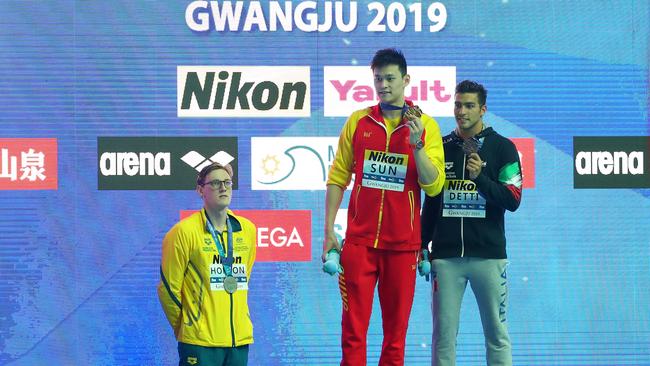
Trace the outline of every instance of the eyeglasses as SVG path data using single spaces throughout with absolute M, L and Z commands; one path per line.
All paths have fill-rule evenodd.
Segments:
M 221 187 L 222 186 L 227 189 L 231 188 L 233 184 L 233 180 L 222 180 L 216 179 L 214 180 L 206 182 L 205 182 L 200 186 L 210 185 L 213 189 L 217 189 Z

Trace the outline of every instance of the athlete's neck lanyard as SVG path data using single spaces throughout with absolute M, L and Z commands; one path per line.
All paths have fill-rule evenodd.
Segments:
M 482 133 L 489 127 L 482 121 L 482 128 L 480 132 L 471 137 L 467 138 L 463 138 L 457 126 L 457 128 L 454 131 L 456 143 L 459 147 L 463 148 L 464 144 L 465 144 L 465 140 L 474 140 L 476 145 L 476 153 L 480 150 L 483 144 L 485 137 Z
M 233 240 L 232 225 L 228 216 L 226 220 L 227 234 L 227 256 L 224 252 L 225 245 L 221 241 L 221 235 L 217 235 L 217 233 L 210 219 L 206 210 L 205 214 L 207 219 L 207 228 L 213 238 L 216 247 L 219 253 L 224 269 L 225 274 L 228 276 L 232 276 L 232 265 L 234 261 L 233 244 Z
M 409 106 L 405 103 L 402 107 L 395 106 L 387 103 L 380 102 L 380 107 L 382 111 L 392 111 L 401 110 L 401 114 L 400 119 L 404 116 L 404 113 L 408 110 Z

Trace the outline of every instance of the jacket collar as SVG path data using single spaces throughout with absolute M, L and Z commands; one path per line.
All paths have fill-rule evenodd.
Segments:
M 384 118 L 382 114 L 381 108 L 379 103 L 369 108 L 371 109 L 369 114 L 372 118 L 378 122 L 380 122 L 385 123 Z M 405 100 L 405 104 L 411 107 L 415 104 L 410 100 Z M 400 121 L 400 125 L 402 122 L 404 121 Z
M 489 127 L 485 125 L 483 130 L 474 136 L 472 137 L 475 139 L 479 140 L 489 135 L 496 133 L 492 127 Z M 453 140 L 462 142 L 463 138 L 458 134 L 457 129 L 454 129 L 450 135 L 452 139 Z
M 242 226 L 236 215 L 229 209 L 227 211 L 228 218 L 230 219 L 233 231 L 234 232 L 238 232 L 242 230 Z M 205 208 L 201 208 L 201 216 L 203 224 L 204 229 L 208 232 L 209 232 L 207 224 L 207 214 Z

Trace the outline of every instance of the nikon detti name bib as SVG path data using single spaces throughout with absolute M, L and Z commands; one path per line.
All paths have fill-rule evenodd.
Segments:
M 362 184 L 364 187 L 397 191 L 403 192 L 408 163 L 408 155 L 370 150 L 364 151 L 364 158 Z
M 473 181 L 467 180 L 446 180 L 444 187 L 443 210 L 443 217 L 458 217 L 485 218 L 486 212 L 486 200 L 477 192 L 476 185 Z

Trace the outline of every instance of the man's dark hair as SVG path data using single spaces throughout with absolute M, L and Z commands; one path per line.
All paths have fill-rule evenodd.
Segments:
M 231 179 L 233 175 L 233 170 L 230 164 L 224 165 L 214 162 L 204 167 L 198 174 L 197 177 L 197 185 L 203 185 L 205 179 L 212 171 L 216 170 L 221 169 L 227 172 Z
M 400 50 L 393 48 L 385 48 L 377 51 L 374 56 L 371 63 L 371 69 L 373 70 L 384 67 L 390 65 L 397 65 L 401 73 L 401 76 L 405 76 L 407 73 L 407 64 L 405 58 L 403 54 Z
M 482 84 L 474 81 L 468 80 L 464 80 L 457 85 L 455 91 L 456 94 L 461 93 L 477 93 L 478 97 L 479 104 L 482 106 L 486 104 L 487 95 L 487 91 Z

